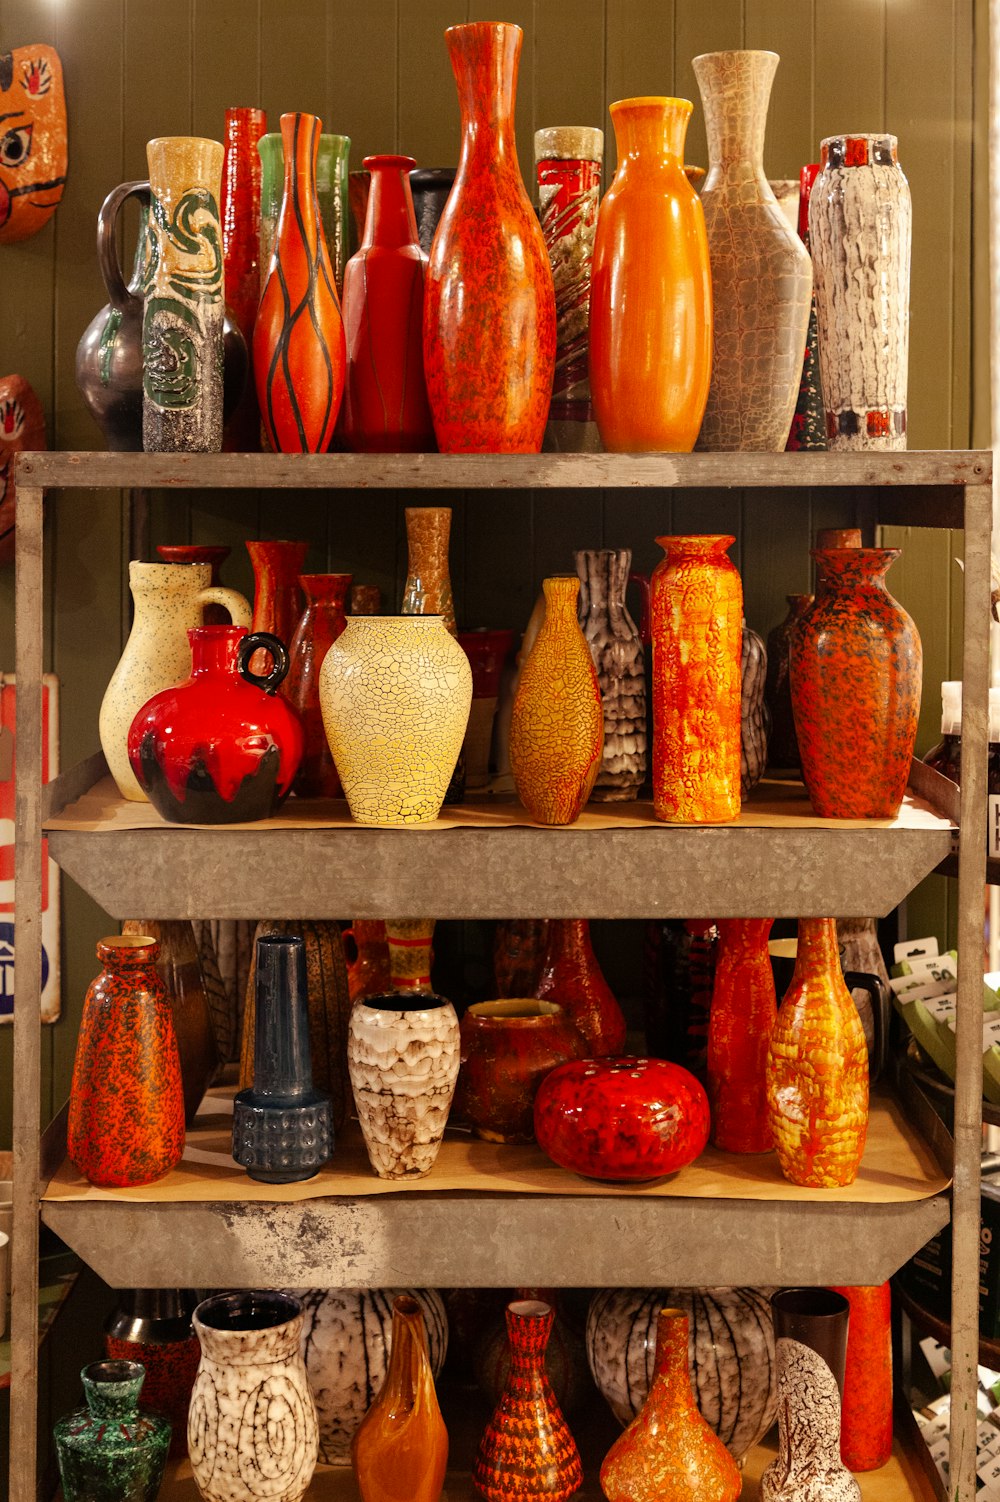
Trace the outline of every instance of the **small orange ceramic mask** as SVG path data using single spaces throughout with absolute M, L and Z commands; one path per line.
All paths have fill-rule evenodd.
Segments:
M 67 115 L 61 62 L 54 48 L 44 45 L 31 45 L 0 54 L 0 244 L 21 241 L 37 233 L 49 219 L 61 200 L 67 169 Z
M 14 552 L 15 501 L 13 474 L 13 457 L 21 450 L 43 451 L 46 446 L 45 418 L 41 402 L 28 382 L 19 375 L 0 376 L 0 564 L 11 562 Z

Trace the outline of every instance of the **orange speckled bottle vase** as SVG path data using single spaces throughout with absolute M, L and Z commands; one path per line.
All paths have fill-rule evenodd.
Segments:
M 774 919 L 723 919 L 716 922 L 720 939 L 714 979 L 708 1037 L 708 1071 L 707 1086 L 712 1115 L 712 1142 L 718 1147 L 731 1153 L 767 1153 L 773 1146 L 766 1097 L 766 1067 L 770 1040 L 776 1016 L 776 993 L 767 944 Z
M 653 792 L 656 817 L 666 821 L 684 823 L 719 823 L 737 818 L 740 810 L 742 587 L 738 572 L 726 554 L 735 539 L 729 536 L 658 537 L 657 541 L 667 554 L 651 576 L 651 612 L 653 647 Z
M 513 706 L 510 740 L 510 760 L 518 795 L 534 821 L 548 826 L 574 823 L 589 798 L 601 766 L 604 738 L 604 713 L 599 683 L 590 650 L 577 619 L 578 578 L 574 575 L 544 579 L 545 619 L 522 670 Z
M 513 119 L 522 30 L 511 23 L 477 22 L 449 28 L 445 34 L 461 105 L 462 141 L 457 175 L 431 245 L 424 305 L 424 358 L 428 395 L 439 449 L 443 452 L 539 452 L 543 441 L 553 381 L 556 347 L 556 318 L 553 279 L 543 233 L 524 186 L 518 161 Z
M 421 1307 L 413 1296 L 401 1295 L 394 1299 L 390 1356 L 384 1382 L 355 1435 L 351 1449 L 352 1465 L 364 1502 L 439 1502 L 447 1466 L 448 1436 L 437 1400 Z
M 891 1289 L 888 1282 L 877 1286 L 838 1287 L 833 1290 L 846 1298 L 850 1308 L 842 1404 L 841 1455 L 844 1464 L 852 1471 L 870 1471 L 884 1466 L 891 1457 L 893 1442 L 893 1403 L 891 1313 Z
M 797 957 L 792 981 L 779 1009 L 771 1040 L 767 1069 L 767 1097 L 772 1136 L 782 1171 L 792 1183 L 809 1187 L 843 1187 L 854 1182 L 863 1156 L 868 1124 L 869 1083 L 867 1046 L 860 1018 L 841 971 L 835 918 L 799 919 Z
M 545 1372 L 544 1358 L 554 1319 L 554 1309 L 543 1301 L 521 1300 L 509 1304 L 506 1316 L 510 1355 L 510 1370 L 504 1391 L 480 1442 L 472 1472 L 477 1494 L 487 1502 L 525 1502 L 529 1499 L 545 1499 L 549 1502 L 565 1502 L 582 1486 L 583 1474 L 579 1453 Z
M 699 1412 L 692 1392 L 688 1353 L 688 1315 L 678 1308 L 663 1308 L 658 1315 L 654 1372 L 645 1405 L 608 1452 L 600 1471 L 600 1483 L 608 1502 L 737 1502 L 743 1484 L 739 1466 Z
M 712 285 L 703 208 L 683 169 L 684 140 L 693 105 L 684 99 L 641 97 L 611 104 L 618 151 L 618 169 L 599 210 L 592 270 L 590 317 L 590 374 L 593 403 L 603 445 L 607 451 L 691 452 L 698 436 L 709 393 L 712 368 L 713 322 Z

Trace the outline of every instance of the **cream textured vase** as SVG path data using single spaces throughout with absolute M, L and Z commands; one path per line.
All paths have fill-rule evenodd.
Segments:
M 320 675 L 320 700 L 326 734 L 353 818 L 364 825 L 387 825 L 429 822 L 437 817 L 462 746 L 472 698 L 472 674 L 466 654 L 445 627 L 441 616 L 349 616 L 346 629 L 328 650 Z
M 318 1454 L 317 1415 L 300 1349 L 303 1316 L 301 1303 L 290 1295 L 269 1291 L 246 1291 L 218 1295 L 201 1303 L 192 1319 L 202 1350 L 189 1410 L 187 1440 L 194 1481 L 206 1502 L 300 1502 L 312 1478 Z
M 154 695 L 185 680 L 191 673 L 192 661 L 187 632 L 204 624 L 203 607 L 209 603 L 221 604 L 230 614 L 234 625 L 250 628 L 252 611 L 246 598 L 235 590 L 211 585 L 211 564 L 155 564 L 132 561 L 129 566 L 129 581 L 134 603 L 133 626 L 121 658 L 105 691 L 99 717 L 100 742 L 111 772 L 124 799 L 147 801 L 130 767 L 127 744 L 129 731 L 136 714 Z
M 887 134 L 827 137 L 821 144 L 821 170 L 812 189 L 809 208 L 809 233 L 816 280 L 819 360 L 829 449 L 899 451 L 906 448 L 909 303 L 912 214 L 909 186 L 898 163 L 896 138 Z
M 784 451 L 799 391 L 812 291 L 812 270 L 809 255 L 782 210 L 764 174 L 763 151 L 768 100 L 779 57 L 767 51 L 726 51 L 701 55 L 693 60 L 706 118 L 710 165 L 700 196 L 707 228 L 714 303 L 714 343 L 711 387 L 697 448 L 714 451 Z
M 371 1165 L 378 1176 L 389 1179 L 415 1179 L 429 1174 L 439 1151 L 458 1077 L 461 1043 L 457 1016 L 451 1002 L 430 992 L 386 992 L 354 1003 L 348 1030 L 348 1064 L 355 1102 Z

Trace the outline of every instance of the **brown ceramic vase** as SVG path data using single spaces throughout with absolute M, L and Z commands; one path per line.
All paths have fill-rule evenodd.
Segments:
M 546 1000 L 510 998 L 473 1004 L 467 1008 L 461 1023 L 461 1065 L 453 1112 L 456 1117 L 468 1121 L 476 1135 L 491 1142 L 526 1143 L 534 1141 L 533 1104 L 538 1085 L 553 1067 L 570 1059 L 586 1057 L 591 1051 L 586 1039 L 558 1005 Z

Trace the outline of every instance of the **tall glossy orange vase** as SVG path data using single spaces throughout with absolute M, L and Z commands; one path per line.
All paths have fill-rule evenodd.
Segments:
M 421 1307 L 411 1295 L 399 1295 L 393 1303 L 392 1341 L 385 1381 L 355 1435 L 351 1452 L 352 1464 L 364 1502 L 439 1502 L 447 1466 L 448 1434 L 438 1405 Z
M 254 329 L 253 346 L 254 377 L 264 430 L 272 449 L 282 452 L 323 453 L 330 445 L 342 399 L 346 368 L 345 335 L 329 252 L 325 240 L 316 189 L 316 166 L 322 122 L 314 115 L 291 113 L 280 117 L 284 156 L 284 191 L 276 237 Z
M 685 99 L 642 97 L 611 104 L 618 151 L 618 169 L 599 211 L 593 259 L 590 312 L 590 374 L 593 404 L 602 441 L 608 451 L 692 451 L 698 435 L 710 389 L 713 339 L 712 285 L 703 208 L 683 169 L 684 140 L 693 105 Z
M 860 1018 L 841 971 L 835 918 L 799 919 L 797 956 L 792 981 L 781 1004 L 771 1038 L 767 1068 L 767 1103 L 772 1135 L 782 1172 L 792 1183 L 809 1187 L 843 1187 L 855 1181 L 864 1151 L 868 1122 L 869 1092 L 868 1051 Z
M 869 1471 L 884 1466 L 891 1457 L 893 1444 L 893 1383 L 890 1286 L 887 1282 L 877 1286 L 838 1287 L 833 1290 L 845 1297 L 850 1307 L 841 1418 L 841 1459 L 850 1471 Z
M 555 293 L 543 233 L 524 186 L 517 155 L 513 116 L 522 32 L 515 24 L 476 22 L 449 28 L 445 34 L 461 105 L 462 141 L 457 175 L 432 242 L 424 303 L 424 359 L 427 388 L 438 446 L 442 452 L 539 452 L 544 437 L 553 380 L 556 346 Z
M 771 1035 L 776 1017 L 776 993 L 767 944 L 774 919 L 718 919 L 719 941 L 709 1022 L 707 1087 L 712 1116 L 712 1142 L 728 1152 L 752 1154 L 770 1151 L 772 1143 L 766 1096 L 766 1068 Z
M 655 816 L 668 822 L 717 823 L 735 819 L 740 811 L 742 588 L 739 574 L 727 555 L 733 536 L 658 537 L 666 555 L 651 578 L 651 617 L 653 648 L 653 789 Z

